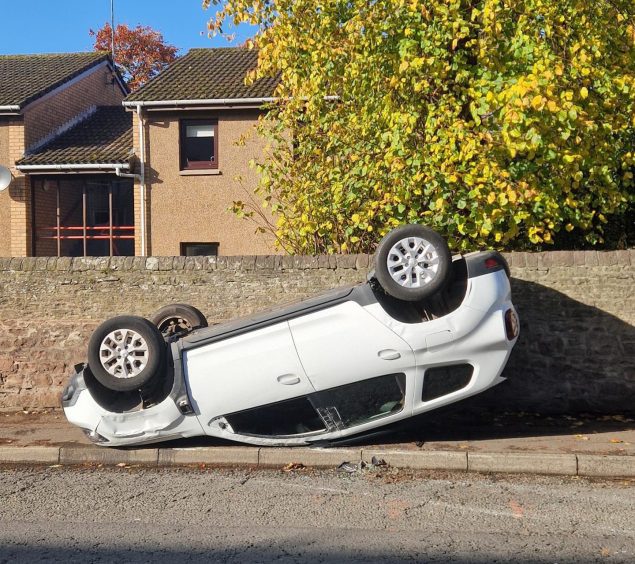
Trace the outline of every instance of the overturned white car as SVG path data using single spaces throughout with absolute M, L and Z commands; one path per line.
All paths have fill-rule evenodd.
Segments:
M 151 320 L 129 316 L 112 318 L 96 329 L 89 343 L 88 362 L 78 366 L 63 394 L 63 406 L 68 420 L 82 428 L 91 441 L 104 446 L 135 445 L 203 434 L 258 445 L 325 444 L 381 427 L 474 395 L 503 381 L 502 371 L 519 334 L 519 322 L 511 300 L 509 270 L 503 257 L 493 250 L 452 257 L 443 238 L 426 227 L 411 225 L 392 230 L 379 245 L 367 283 L 335 290 L 289 306 L 210 327 L 197 309 L 177 303 L 161 309 Z

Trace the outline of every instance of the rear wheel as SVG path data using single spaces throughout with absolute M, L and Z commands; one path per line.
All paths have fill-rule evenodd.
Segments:
M 196 308 L 190 305 L 184 304 L 171 304 L 161 308 L 151 316 L 150 321 L 155 324 L 161 333 L 165 338 L 184 335 L 199 327 L 207 327 L 208 323 L 204 315 Z
M 431 297 L 446 286 L 450 278 L 452 258 L 446 241 L 437 233 L 431 229 L 420 225 L 406 225 L 393 230 L 386 235 L 379 244 L 374 258 L 375 276 L 386 293 L 398 299 L 406 301 L 420 301 Z
M 142 317 L 130 316 L 118 316 L 103 323 L 93 332 L 88 347 L 88 362 L 91 372 L 102 385 L 113 391 L 130 391 L 140 389 L 162 375 L 165 369 L 166 346 L 163 337 L 155 325 Z

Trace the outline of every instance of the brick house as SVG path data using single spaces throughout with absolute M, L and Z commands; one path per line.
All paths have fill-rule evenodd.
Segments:
M 122 192 L 128 191 L 132 197 L 132 180 L 116 177 L 116 171 L 129 169 L 128 147 L 125 154 L 113 152 L 114 161 L 95 162 L 110 156 L 96 153 L 79 139 L 74 154 L 62 154 L 51 149 L 60 139 L 68 141 L 73 129 L 82 129 L 113 111 L 121 119 L 131 121 L 121 109 L 121 102 L 128 92 L 106 53 L 72 53 L 44 55 L 0 55 L 0 164 L 10 169 L 13 178 L 8 188 L 0 193 L 0 256 L 79 254 L 78 244 L 82 251 L 101 240 L 95 234 L 104 233 L 104 229 L 93 231 L 91 221 L 98 225 L 111 225 L 113 216 L 90 217 L 92 200 L 103 199 L 103 186 L 109 182 L 126 181 L 128 188 L 116 188 Z M 102 189 L 92 186 L 90 182 L 101 183 Z M 104 254 L 103 249 L 95 248 L 95 254 Z M 92 131 L 99 135 L 99 130 L 94 126 Z M 131 122 L 128 129 L 131 144 Z
M 243 48 L 218 48 L 214 49 L 192 49 L 144 87 L 126 97 L 122 105 L 133 114 L 134 149 L 141 174 L 135 194 L 136 255 L 245 254 L 267 254 L 273 252 L 273 241 L 263 235 L 254 235 L 254 224 L 234 216 L 228 209 L 233 200 L 244 199 L 246 191 L 251 192 L 257 179 L 248 162 L 262 153 L 264 141 L 251 134 L 266 102 L 271 101 L 276 84 L 276 79 L 263 79 L 246 86 L 245 75 L 257 64 L 257 52 Z M 243 145 L 237 145 L 237 140 L 246 135 L 249 140 Z
M 246 86 L 245 75 L 257 64 L 257 52 L 242 48 L 193 49 L 137 91 L 124 98 L 126 91 L 108 56 L 100 53 L 0 57 L 0 123 L 0 163 L 10 168 L 13 176 L 9 190 L 0 193 L 0 232 L 11 236 L 0 239 L 0 256 L 106 256 L 119 255 L 272 254 L 272 238 L 255 234 L 254 224 L 234 216 L 228 209 L 233 201 L 251 193 L 257 180 L 249 162 L 263 153 L 263 141 L 253 134 L 264 103 L 272 100 L 276 79 L 265 79 Z

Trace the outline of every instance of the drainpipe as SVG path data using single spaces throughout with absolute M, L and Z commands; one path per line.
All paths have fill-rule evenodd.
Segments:
M 139 122 L 139 141 L 140 149 L 139 153 L 140 169 L 139 181 L 140 183 L 140 212 L 141 246 L 141 256 L 146 256 L 146 214 L 145 191 L 145 152 L 144 129 L 141 104 L 137 104 L 136 109 Z

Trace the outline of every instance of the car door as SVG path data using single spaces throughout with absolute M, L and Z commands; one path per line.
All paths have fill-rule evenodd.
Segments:
M 309 394 L 314 390 L 303 369 L 294 346 L 288 323 L 284 321 L 268 327 L 246 332 L 240 335 L 196 347 L 184 352 L 184 371 L 193 407 L 204 429 L 214 417 Z
M 399 410 L 402 416 L 411 411 L 410 396 L 406 391 L 413 389 L 415 368 L 414 353 L 407 342 L 366 311 L 362 306 L 354 301 L 347 301 L 339 305 L 290 320 L 291 332 L 302 364 L 308 377 L 318 394 L 313 396 L 321 405 L 321 415 L 328 419 L 327 408 L 334 407 L 339 411 L 336 404 L 346 395 L 353 398 L 365 389 L 376 395 L 372 390 L 391 390 L 398 384 L 406 388 L 403 392 L 404 401 Z M 361 421 L 362 417 L 348 417 L 346 413 L 338 413 L 342 421 Z M 390 402 L 394 390 L 386 393 L 386 407 Z M 327 394 L 326 390 L 341 389 L 342 394 Z M 356 384 L 363 381 L 369 384 L 361 387 Z M 393 387 L 386 388 L 386 381 Z

